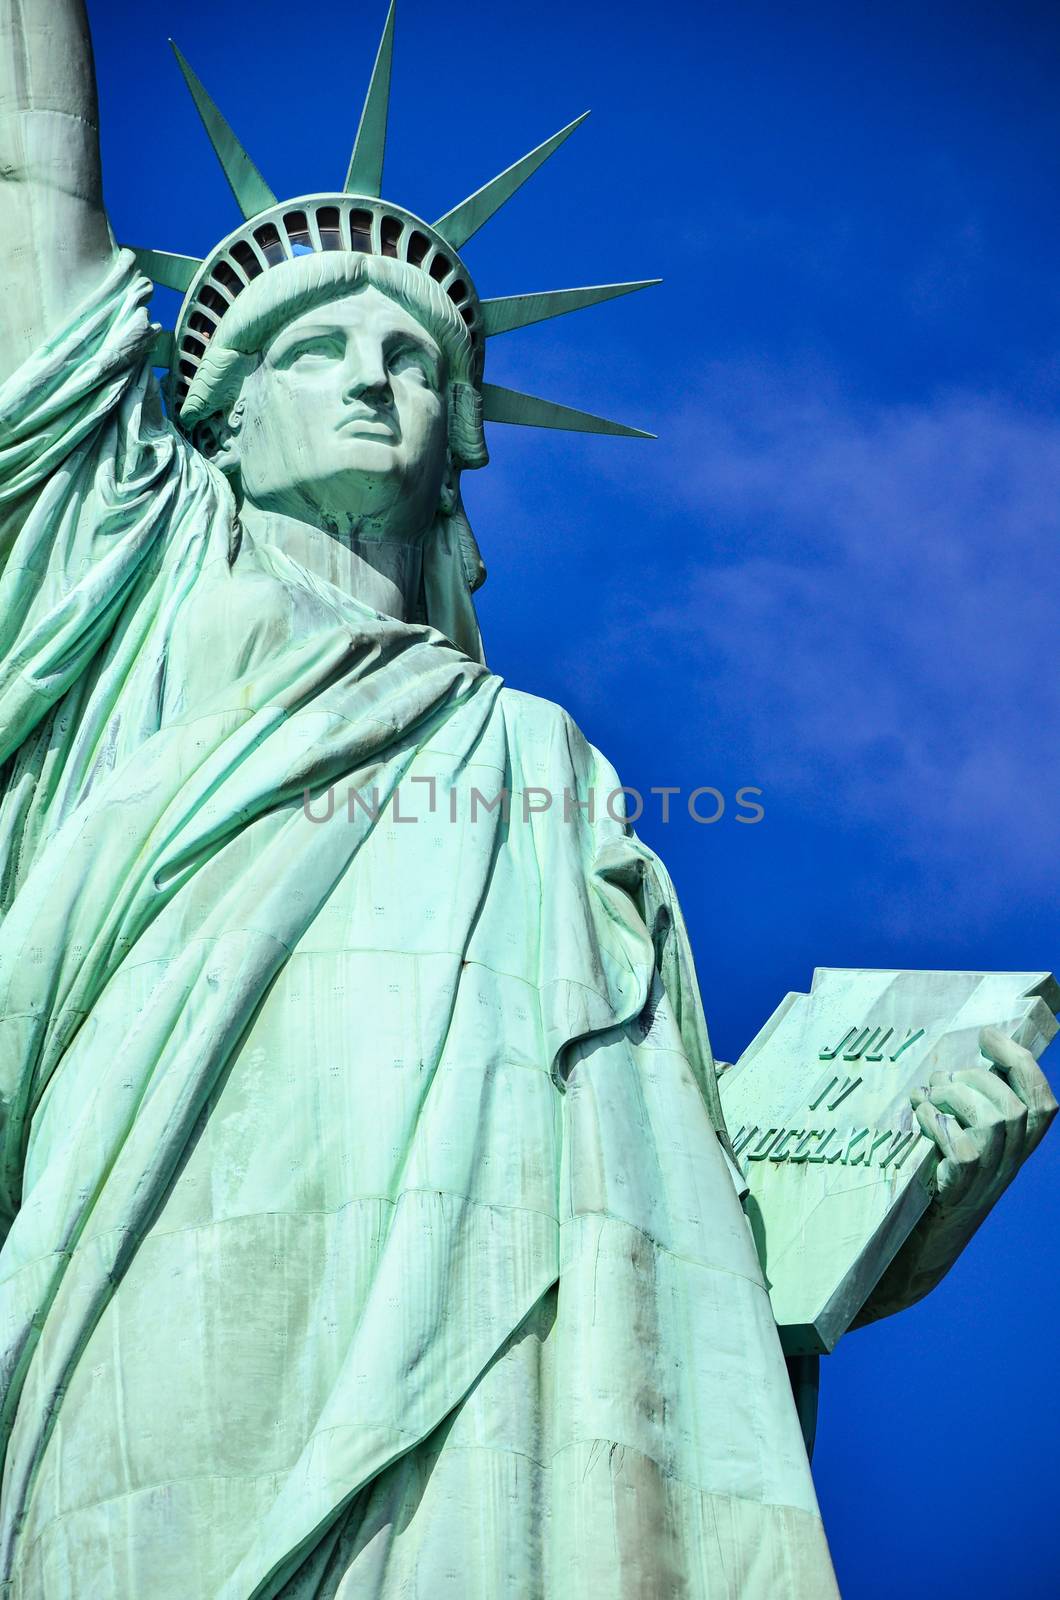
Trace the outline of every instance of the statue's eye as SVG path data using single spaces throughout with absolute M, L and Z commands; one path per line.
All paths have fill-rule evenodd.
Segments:
M 393 375 L 406 374 L 419 375 L 428 386 L 437 387 L 439 377 L 437 363 L 432 353 L 420 345 L 410 342 L 397 344 L 388 354 L 387 361 L 389 370 Z
M 340 359 L 343 354 L 343 345 L 341 340 L 331 335 L 322 334 L 307 337 L 287 347 L 281 354 L 277 364 L 284 368 L 326 360 Z

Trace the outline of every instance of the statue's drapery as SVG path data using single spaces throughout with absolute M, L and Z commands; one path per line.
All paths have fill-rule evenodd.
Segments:
M 557 707 L 511 691 L 433 630 L 382 618 L 236 527 L 228 486 L 165 422 L 151 371 L 144 282 L 122 256 L 90 305 L 0 390 L 0 756 L 5 786 L 0 818 L 0 1091 L 3 1101 L 0 1357 L 6 1394 L 0 1558 L 6 1600 L 309 1596 L 734 1596 L 832 1593 L 831 1568 L 766 1292 L 716 1128 L 717 1092 L 681 918 L 661 864 L 601 803 L 619 780 Z M 523 817 L 527 788 L 557 796 L 551 810 Z M 511 792 L 510 817 L 471 799 Z M 562 802 L 596 791 L 595 817 Z

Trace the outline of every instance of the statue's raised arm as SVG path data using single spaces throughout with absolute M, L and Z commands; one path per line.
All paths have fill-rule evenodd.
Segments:
M 89 29 L 83 0 L 0 0 L 0 253 L 0 382 L 27 358 L 97 284 L 115 252 L 102 201 L 96 85 Z
M 145 739 L 157 724 L 157 715 L 131 719 L 115 702 L 116 686 L 142 657 L 171 578 L 153 574 L 167 552 L 190 573 L 213 526 L 231 520 L 222 485 L 168 426 L 151 366 L 155 332 L 145 307 L 152 288 L 128 252 L 117 250 L 103 209 L 94 68 L 84 0 L 0 0 L 0 819 L 0 916 L 4 916 L 44 841 L 114 758 L 123 731 Z M 184 545 L 173 541 L 177 507 L 186 512 Z

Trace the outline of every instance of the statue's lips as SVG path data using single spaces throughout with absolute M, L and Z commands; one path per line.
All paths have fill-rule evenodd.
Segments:
M 391 442 L 396 442 L 398 435 L 396 427 L 391 423 L 377 417 L 351 417 L 338 424 L 336 431 L 345 437 L 365 439 L 375 439 Z

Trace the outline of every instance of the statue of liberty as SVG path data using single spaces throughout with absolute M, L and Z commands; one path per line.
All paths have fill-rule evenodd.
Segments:
M 0 0 L 0 272 L 0 1104 L 0 1364 L 3 1399 L 0 1594 L 6 1600 L 342 1600 L 824 1596 L 836 1592 L 796 1408 L 730 1150 L 687 939 L 668 876 L 622 815 L 592 802 L 620 782 L 560 708 L 504 687 L 485 667 L 472 596 L 485 573 L 461 501 L 461 472 L 486 464 L 483 420 L 635 432 L 483 381 L 486 339 L 639 285 L 480 300 L 459 250 L 572 130 L 565 129 L 432 224 L 380 198 L 393 20 L 388 17 L 343 190 L 278 203 L 189 66 L 184 72 L 243 217 L 206 260 L 116 248 L 103 211 L 93 70 L 82 0 Z M 1000 1076 L 979 1066 L 916 1113 L 943 1153 L 937 1198 L 865 1315 L 896 1309 L 929 1289 L 1046 1128 L 1056 1106 L 1029 1052 L 999 1040 Z M 171 345 L 147 317 L 151 279 L 186 291 Z M 168 364 L 165 407 L 153 369 Z

